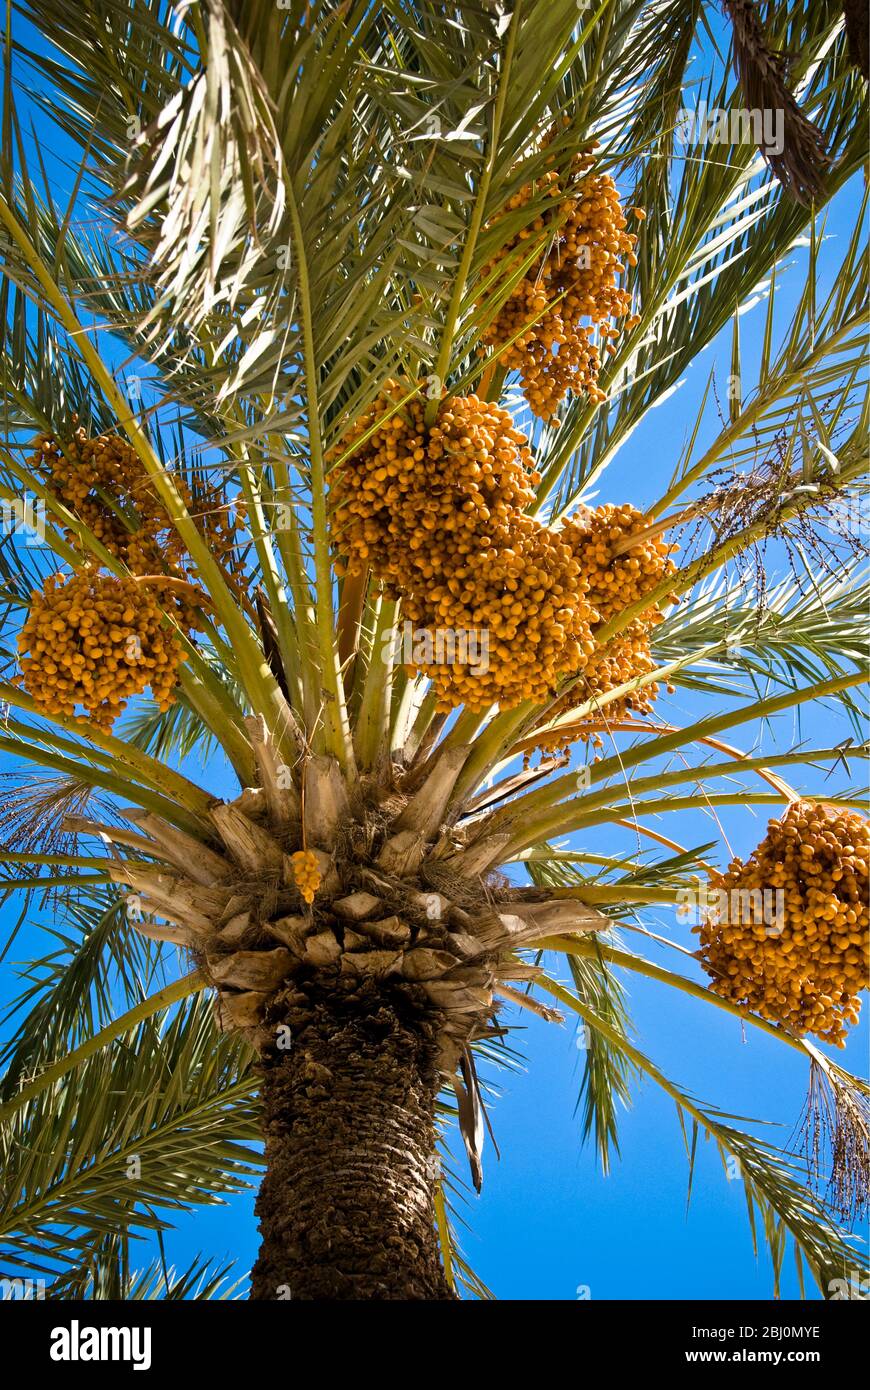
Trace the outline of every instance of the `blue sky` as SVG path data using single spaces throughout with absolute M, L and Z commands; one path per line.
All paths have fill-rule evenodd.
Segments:
M 601 1176 L 592 1148 L 581 1148 L 579 1115 L 574 1114 L 582 1063 L 574 1026 L 550 1026 L 525 1013 L 516 1042 L 526 1056 L 524 1069 L 496 1077 L 501 1094 L 490 1111 L 502 1159 L 487 1140 L 483 1194 L 469 1192 L 461 1211 L 470 1228 L 462 1236 L 464 1253 L 498 1298 L 575 1300 L 579 1288 L 596 1299 L 768 1298 L 773 1287 L 767 1258 L 753 1256 L 741 1182 L 728 1180 L 713 1144 L 701 1144 L 688 1211 L 686 1154 L 674 1104 L 648 1081 L 637 1088 L 633 1105 L 620 1118 L 621 1159 L 607 1178 Z M 702 1101 L 739 1116 L 762 1118 L 778 1126 L 768 1137 L 786 1144 L 804 1105 L 808 1070 L 802 1057 L 725 1014 L 634 975 L 626 982 L 639 1046 L 673 1079 Z M 641 508 L 661 493 L 695 417 L 710 367 L 715 360 L 721 399 L 730 364 L 730 332 L 700 356 L 678 391 L 646 419 L 605 475 L 596 501 L 630 501 Z M 244 1271 L 257 1251 L 252 1197 L 239 1197 L 222 1208 L 195 1210 L 166 1240 L 169 1261 L 183 1267 L 196 1252 L 233 1257 Z M 831 710 L 813 707 L 798 731 L 790 714 L 774 723 L 780 749 L 810 735 L 814 745 L 834 744 L 851 732 L 843 717 Z M 853 225 L 862 190 L 855 184 L 842 193 L 829 213 L 822 274 L 829 274 Z M 745 857 L 763 836 L 769 808 L 728 808 L 721 815 L 732 851 Z M 700 809 L 668 816 L 657 827 L 686 847 L 721 838 L 719 827 Z M 715 707 L 718 699 L 679 693 L 659 701 L 656 714 L 679 724 Z M 640 923 L 693 949 L 696 940 L 668 907 L 642 912 Z M 866 1012 L 838 1060 L 856 1072 L 866 1069 L 868 1034 Z M 670 967 L 704 979 L 694 964 L 626 932 L 629 946 Z M 782 315 L 786 315 L 803 283 L 806 251 L 798 249 L 780 287 Z M 756 356 L 765 313 L 763 300 L 741 320 L 744 353 Z M 46 953 L 48 942 L 34 919 L 19 936 L 12 957 Z M 750 723 L 728 736 L 738 746 L 772 748 L 771 733 Z M 592 851 L 608 853 L 627 846 L 625 832 L 597 830 L 586 843 Z M 232 782 L 221 767 L 202 778 L 218 793 L 231 793 Z M 16 987 L 7 960 L 0 976 L 0 999 L 8 999 Z M 797 1297 L 797 1282 L 789 1263 L 782 1286 L 785 1297 Z M 806 788 L 816 790 L 824 773 L 808 770 Z M 2 909 L 4 928 L 18 916 L 14 904 Z M 715 411 L 710 407 L 705 428 L 708 437 L 716 430 Z M 825 787 L 844 786 L 843 774 L 835 771 Z M 455 1169 L 466 1176 L 461 1151 Z M 59 183 L 68 177 L 58 165 Z

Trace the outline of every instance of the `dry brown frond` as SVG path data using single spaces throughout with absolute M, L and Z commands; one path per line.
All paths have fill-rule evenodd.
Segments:
M 30 851 L 44 855 L 73 855 L 77 853 L 78 835 L 63 829 L 63 821 L 67 816 L 98 812 L 100 819 L 118 823 L 118 818 L 108 800 L 97 794 L 93 787 L 72 777 L 34 776 L 20 773 L 4 772 L 0 774 L 0 786 L 5 787 L 0 812 L 0 849 L 17 854 L 25 854 Z M 25 864 L 14 868 L 24 876 L 30 876 L 35 867 Z
M 724 7 L 732 22 L 734 41 L 734 63 L 746 107 L 751 110 L 782 112 L 783 136 L 782 149 L 777 152 L 760 144 L 760 152 L 785 190 L 799 202 L 806 205 L 823 197 L 826 173 L 831 161 L 826 151 L 822 133 L 804 113 L 786 85 L 786 64 L 784 55 L 773 53 L 768 46 L 754 0 L 724 0 Z
M 865 0 L 843 0 L 843 9 L 851 63 L 860 70 L 865 79 L 870 78 L 870 10 Z

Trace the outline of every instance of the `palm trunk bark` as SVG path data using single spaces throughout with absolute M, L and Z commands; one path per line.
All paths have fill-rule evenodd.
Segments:
M 435 1152 L 434 1109 L 438 1087 L 433 1024 L 418 1015 L 409 1017 L 400 1000 L 378 992 L 372 981 L 349 997 L 323 990 L 292 1014 L 290 1048 L 271 1052 L 263 1060 L 262 1096 L 267 1165 L 256 1207 L 263 1242 L 252 1275 L 252 1299 L 380 1300 L 453 1298 L 440 1263 L 434 1220 Z

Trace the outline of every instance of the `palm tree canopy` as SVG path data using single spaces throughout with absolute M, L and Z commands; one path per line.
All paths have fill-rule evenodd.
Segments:
M 854 190 L 867 142 L 866 94 L 839 8 L 788 1 L 766 8 L 764 30 L 814 165 L 768 162 L 740 118 L 749 60 L 700 0 L 425 3 L 109 0 L 74 9 L 51 0 L 17 0 L 5 41 L 0 180 L 2 391 L 0 594 L 3 608 L 4 897 L 21 907 L 3 948 L 7 959 L 32 902 L 53 915 L 53 940 L 7 995 L 0 1110 L 5 1185 L 0 1270 L 46 1271 L 61 1297 L 233 1297 L 239 1272 L 202 1259 L 180 1273 L 130 1266 L 130 1238 L 162 1234 L 176 1212 L 250 1188 L 263 1167 L 256 1050 L 263 1009 L 242 1017 L 238 967 L 177 950 L 252 921 L 239 881 L 268 867 L 271 921 L 300 922 L 318 892 L 338 898 L 337 845 L 352 819 L 383 879 L 342 885 L 343 898 L 428 871 L 423 898 L 449 903 L 456 956 L 408 950 L 392 915 L 363 946 L 365 906 L 346 907 L 342 950 L 408 962 L 449 1014 L 472 977 L 484 919 L 494 931 L 484 1015 L 441 1044 L 437 1123 L 444 1148 L 458 1124 L 477 1186 L 491 1077 L 519 1062 L 514 1028 L 528 1011 L 585 1029 L 579 1116 L 605 1173 L 619 1151 L 618 1112 L 647 1077 L 675 1103 L 691 1173 L 702 1134 L 741 1170 L 753 1240 L 764 1238 L 778 1288 L 790 1247 L 821 1289 L 864 1268 L 850 1225 L 866 1194 L 868 1085 L 757 997 L 710 985 L 689 962 L 691 910 L 667 940 L 649 928 L 649 911 L 698 907 L 701 883 L 730 887 L 726 827 L 742 806 L 850 828 L 867 800 L 852 762 L 863 752 L 867 573 L 859 523 L 867 457 L 865 203 Z M 413 528 L 449 465 L 469 470 L 468 420 L 511 457 L 517 535 L 542 548 L 540 603 L 567 541 L 578 555 L 621 506 L 626 537 L 600 564 L 629 577 L 609 606 L 559 610 L 589 645 L 589 677 L 563 663 L 515 694 L 522 612 L 491 653 L 504 698 L 458 696 L 455 669 L 390 642 L 429 602 L 407 575 L 426 572 L 397 525 L 380 535 L 390 430 L 406 441 L 420 478 L 405 495 Z M 637 977 L 738 1018 L 805 1057 L 810 1077 L 807 1159 L 667 1077 L 634 1036 L 626 985 Z M 595 202 L 620 265 L 606 322 L 572 340 L 585 385 L 552 402 L 553 357 L 539 320 L 568 312 L 576 281 L 561 266 L 573 224 Z M 100 615 L 88 718 L 51 693 L 80 648 L 44 645 L 76 607 Z M 456 1241 L 461 1177 L 445 1165 L 433 1185 L 440 1258 L 450 1288 L 487 1297 Z M 665 816 L 702 806 L 718 824 L 709 844 L 680 844 Z M 315 959 L 301 927 L 269 942 L 277 982 L 296 948 Z M 129 646 L 133 614 L 149 625 L 150 699 Z M 477 582 L 463 570 L 442 583 L 442 614 Z M 727 141 L 686 115 L 701 107 L 732 120 Z M 625 473 L 638 437 L 649 447 L 643 483 Z M 696 408 L 675 417 L 672 395 L 690 380 Z M 648 556 L 650 583 L 638 590 L 627 562 Z M 726 343 L 725 378 L 698 358 Z M 846 235 L 828 240 L 827 217 L 849 218 Z

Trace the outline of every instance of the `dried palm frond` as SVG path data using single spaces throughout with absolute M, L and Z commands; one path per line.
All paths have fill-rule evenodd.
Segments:
M 843 0 L 843 11 L 848 42 L 850 59 L 853 65 L 858 68 L 866 79 L 870 77 L 870 10 L 864 0 Z
M 786 85 L 784 56 L 770 51 L 754 0 L 724 0 L 724 7 L 732 22 L 734 41 L 734 63 L 746 106 L 751 110 L 781 112 L 783 125 L 782 150 L 775 151 L 761 143 L 760 152 L 785 190 L 805 206 L 820 199 L 824 188 L 825 173 L 830 163 L 821 131 L 805 114 Z
M 76 855 L 78 836 L 62 828 L 65 817 L 98 812 L 100 817 L 116 823 L 118 818 L 109 800 L 97 794 L 93 786 L 69 776 L 24 776 L 20 773 L 2 772 L 0 776 L 0 784 L 6 788 L 0 813 L 0 845 L 3 851 L 22 854 L 32 851 L 41 855 Z M 24 864 L 17 866 L 24 877 L 32 874 L 35 866 Z

